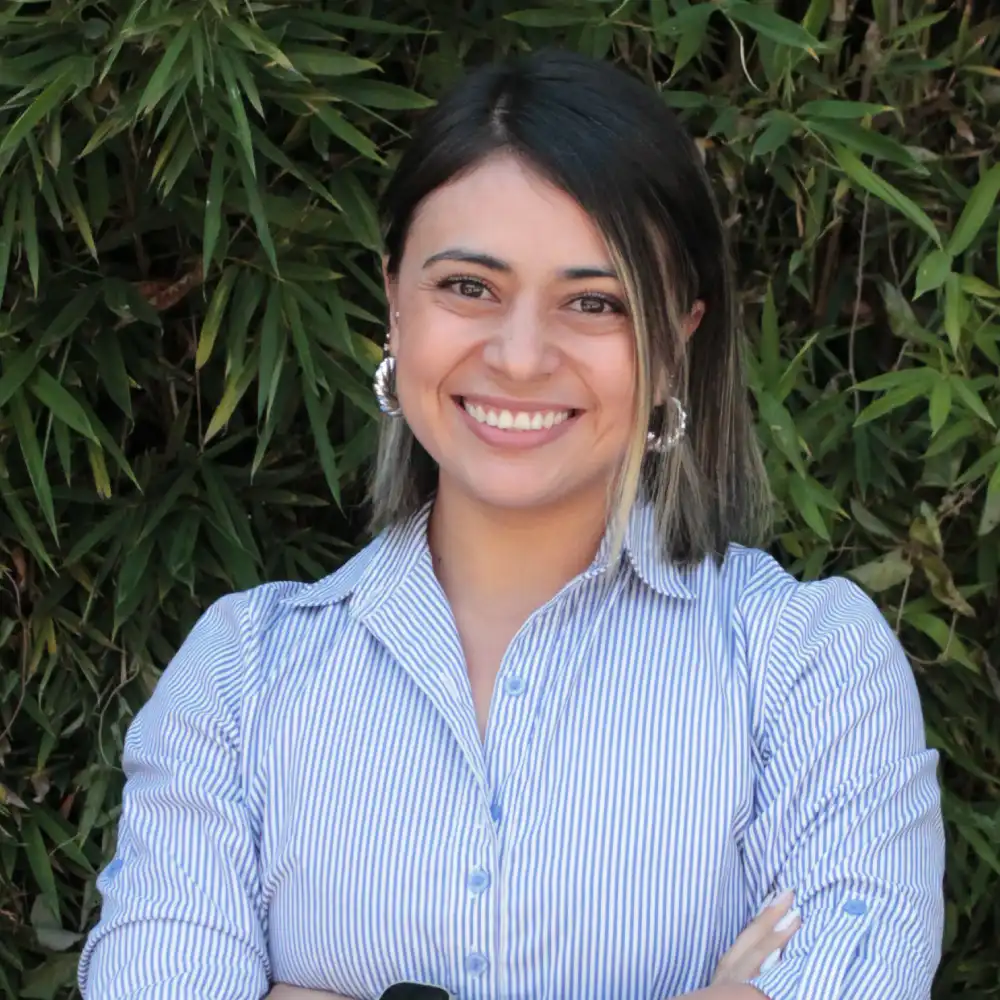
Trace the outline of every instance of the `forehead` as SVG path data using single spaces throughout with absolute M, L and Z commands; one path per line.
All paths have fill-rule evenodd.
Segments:
M 533 168 L 512 155 L 495 156 L 429 194 L 420 205 L 411 224 L 404 257 L 419 258 L 418 266 L 428 256 L 452 246 L 488 253 L 509 263 L 513 268 L 530 267 L 557 270 L 581 266 L 611 266 L 605 239 L 594 221 L 572 196 L 550 182 Z

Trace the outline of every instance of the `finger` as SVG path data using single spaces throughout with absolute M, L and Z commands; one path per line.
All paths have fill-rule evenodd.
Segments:
M 738 937 L 726 954 L 738 957 L 760 946 L 761 942 L 769 935 L 792 908 L 794 904 L 794 892 L 789 889 L 765 906 Z
M 801 925 L 801 919 L 798 909 L 793 907 L 780 919 L 766 940 L 766 946 L 774 945 L 774 947 L 760 965 L 758 974 L 763 974 L 778 964 L 782 956 L 784 948 L 797 932 Z
M 737 939 L 720 961 L 717 968 L 717 979 L 725 981 L 746 981 L 759 973 L 765 962 L 770 961 L 770 968 L 780 957 L 782 950 L 801 925 L 801 920 L 795 907 L 793 893 L 786 893 L 765 907 Z

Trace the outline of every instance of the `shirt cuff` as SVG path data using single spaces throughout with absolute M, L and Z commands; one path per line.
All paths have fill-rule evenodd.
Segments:
M 853 994 L 858 984 L 855 974 L 858 964 L 865 961 L 866 954 L 865 943 L 873 928 L 874 904 L 854 897 L 843 899 L 832 917 L 811 941 L 804 942 L 802 950 L 796 950 L 794 939 L 779 964 L 747 982 L 771 1000 L 847 1000 L 844 991 L 845 984 L 850 980 Z M 876 1000 L 879 992 L 866 992 L 866 1000 Z

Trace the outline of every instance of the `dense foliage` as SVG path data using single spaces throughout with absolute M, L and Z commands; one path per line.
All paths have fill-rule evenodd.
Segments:
M 196 615 L 215 595 L 269 578 L 314 578 L 329 572 L 360 539 L 362 474 L 373 448 L 374 406 L 367 386 L 383 335 L 374 199 L 414 114 L 470 63 L 518 48 L 558 43 L 619 60 L 658 85 L 695 134 L 715 179 L 739 264 L 759 427 L 779 507 L 778 558 L 803 577 L 847 571 L 873 593 L 910 652 L 924 698 L 929 742 L 942 751 L 949 839 L 948 920 L 938 997 L 1000 998 L 1000 625 L 1000 346 L 998 248 L 1000 30 L 971 4 L 894 0 L 767 3 L 663 0 L 475 0 L 6 0 L 0 25 L 0 993 L 30 999 L 69 995 L 81 936 L 95 915 L 94 875 L 111 852 L 122 778 L 118 764 L 123 731 Z

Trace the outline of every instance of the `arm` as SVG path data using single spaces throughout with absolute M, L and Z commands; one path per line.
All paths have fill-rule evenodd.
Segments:
M 243 799 L 239 769 L 243 693 L 249 669 L 243 650 L 246 598 L 235 594 L 216 603 L 198 622 L 159 681 L 154 694 L 133 720 L 126 739 L 123 761 L 126 778 L 115 858 L 100 875 L 97 886 L 103 897 L 101 919 L 88 938 L 80 961 L 79 980 L 84 1000 L 258 1000 L 267 992 L 269 973 L 254 836 Z
M 755 711 L 755 743 L 760 753 L 756 814 L 743 843 L 748 880 L 760 897 L 775 888 L 794 888 L 804 923 L 777 966 L 749 981 L 771 1000 L 807 996 L 833 1000 L 926 1000 L 940 955 L 942 933 L 944 845 L 935 753 L 927 751 L 918 696 L 906 655 L 879 611 L 857 587 L 843 579 L 791 588 L 782 607 L 775 607 L 773 598 L 742 610 L 752 663 L 759 663 Z

